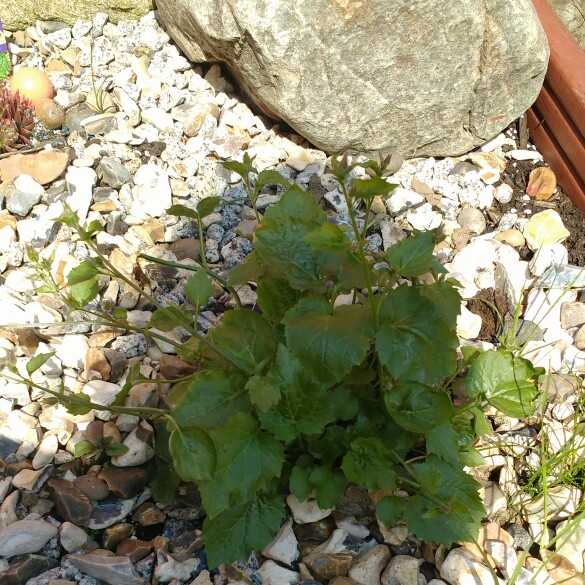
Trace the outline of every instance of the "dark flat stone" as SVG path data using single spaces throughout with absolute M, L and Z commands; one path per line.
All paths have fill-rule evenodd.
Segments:
M 3 585 L 25 585 L 28 580 L 56 567 L 59 563 L 55 560 L 34 554 L 29 554 L 15 557 L 9 567 L 0 573 L 0 583 Z
M 94 507 L 90 499 L 72 483 L 66 480 L 58 478 L 54 478 L 48 481 L 47 485 L 52 495 L 57 510 L 63 520 L 68 521 L 78 526 L 87 526 L 89 522 L 91 513 Z

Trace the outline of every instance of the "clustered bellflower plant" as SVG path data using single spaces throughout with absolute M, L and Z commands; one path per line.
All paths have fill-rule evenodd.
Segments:
M 389 527 L 401 521 L 420 538 L 449 546 L 455 541 L 474 541 L 485 512 L 478 493 L 480 485 L 463 470 L 484 460 L 473 447 L 475 438 L 490 431 L 483 411 L 488 404 L 511 417 L 526 417 L 534 412 L 538 378 L 544 372 L 511 351 L 459 347 L 455 324 L 461 302 L 458 283 L 448 277 L 432 251 L 442 235 L 436 230 L 416 232 L 383 252 L 368 250 L 366 236 L 370 209 L 375 195 L 387 196 L 394 187 L 384 179 L 389 160 L 361 163 L 370 176 L 353 179 L 348 158 L 332 158 L 332 169 L 347 205 L 351 227 L 331 223 L 314 198 L 273 171 L 255 172 L 252 159 L 245 155 L 243 163 L 231 162 L 223 165 L 242 177 L 255 211 L 259 190 L 266 184 L 282 184 L 286 190 L 278 202 L 267 209 L 254 233 L 254 251 L 223 280 L 207 267 L 176 266 L 195 270 L 185 285 L 187 304 L 165 307 L 142 291 L 155 309 L 145 335 L 161 335 L 147 330 L 169 331 L 181 325 L 192 337 L 175 348 L 179 356 L 198 367 L 196 373 L 175 382 L 161 409 L 123 406 L 131 386 L 144 381 L 135 365 L 115 402 L 106 407 L 91 403 L 87 395 L 45 390 L 76 414 L 96 409 L 130 413 L 155 421 L 157 437 L 152 489 L 157 499 L 170 498 L 181 481 L 197 483 L 206 513 L 202 534 L 210 567 L 248 557 L 250 551 L 262 549 L 276 534 L 286 514 L 284 496 L 290 493 L 301 502 L 313 497 L 321 508 L 333 508 L 351 483 L 370 490 L 378 518 Z M 94 255 L 69 272 L 64 296 L 70 308 L 83 309 L 97 296 L 105 274 L 131 287 L 137 285 L 106 259 L 91 238 L 101 225 L 81 226 L 75 214 L 67 211 L 59 220 L 75 229 Z M 233 295 L 238 308 L 226 311 L 220 324 L 204 334 L 196 330 L 197 314 L 215 292 L 213 280 Z M 255 282 L 259 310 L 242 308 L 234 286 Z M 192 209 L 175 205 L 169 212 L 189 216 L 199 222 L 220 202 L 215 200 Z M 120 308 L 95 314 L 108 324 L 135 331 Z M 43 354 L 29 361 L 27 384 L 35 385 L 30 376 L 52 354 Z M 467 398 L 464 404 L 453 405 L 451 388 L 464 383 Z M 365 221 L 360 227 L 355 209 L 365 206 Z

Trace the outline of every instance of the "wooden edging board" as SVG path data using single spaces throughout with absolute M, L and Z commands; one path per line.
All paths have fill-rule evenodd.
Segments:
M 531 0 L 547 36 L 550 49 L 550 58 L 543 88 L 535 103 L 527 113 L 528 124 L 533 141 L 557 177 L 559 184 L 571 199 L 574 205 L 585 215 L 585 53 L 570 34 L 546 0 Z

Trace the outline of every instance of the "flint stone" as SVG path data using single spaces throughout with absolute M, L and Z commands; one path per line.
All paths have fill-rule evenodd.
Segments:
M 34 553 L 41 549 L 51 538 L 57 534 L 57 528 L 42 520 L 20 520 L 0 529 L 0 556 L 5 557 L 10 557 L 21 554 Z
M 0 582 L 3 585 L 25 585 L 31 579 L 57 566 L 57 561 L 40 555 L 29 554 L 20 558 L 15 562 L 11 563 L 9 567 L 0 573 Z
M 485 3 L 474 0 L 448 4 L 416 0 L 349 2 L 345 0 L 303 0 L 293 3 L 283 0 L 239 0 L 237 12 L 228 0 L 161 0 L 156 4 L 167 30 L 191 61 L 224 61 L 241 86 L 266 114 L 282 119 L 313 144 L 329 153 L 347 150 L 368 153 L 393 149 L 408 156 L 461 154 L 479 146 L 506 127 L 533 103 L 541 88 L 548 61 L 547 42 L 530 0 L 491 0 Z
M 77 525 L 87 526 L 89 521 L 93 506 L 89 498 L 72 483 L 64 479 L 58 478 L 52 478 L 47 484 L 49 489 L 52 493 L 57 510 L 63 519 Z
M 83 555 L 73 555 L 69 557 L 69 561 L 82 572 L 94 577 L 111 585 L 145 585 L 144 580 L 137 575 L 131 562 L 128 557 L 109 557 L 93 554 L 87 554 Z

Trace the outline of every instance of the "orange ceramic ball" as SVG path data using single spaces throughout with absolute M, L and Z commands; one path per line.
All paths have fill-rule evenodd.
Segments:
M 14 93 L 19 92 L 21 96 L 29 98 L 34 106 L 41 99 L 53 97 L 53 87 L 50 80 L 45 73 L 34 67 L 23 67 L 13 74 L 9 81 L 10 90 Z

